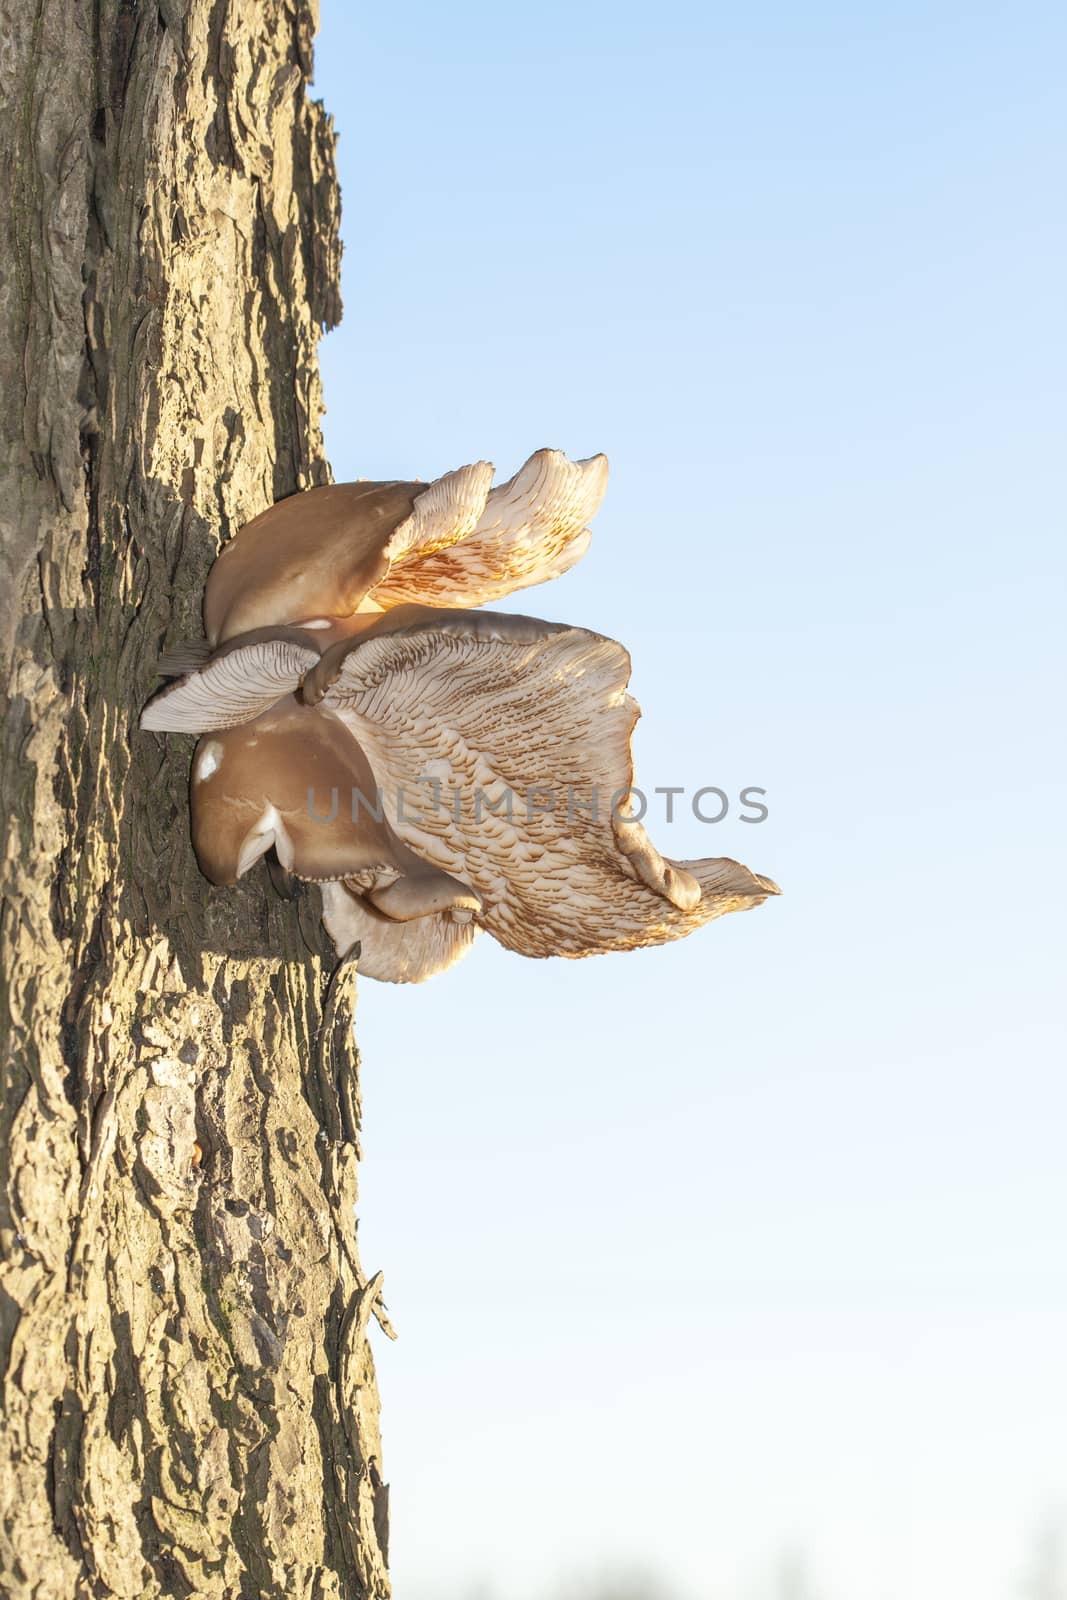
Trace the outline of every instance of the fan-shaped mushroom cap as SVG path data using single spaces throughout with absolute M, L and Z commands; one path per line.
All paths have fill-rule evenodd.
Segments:
M 300 697 L 309 705 L 318 704 L 346 667 L 350 672 L 355 644 L 396 634 L 408 635 L 426 630 L 435 635 L 488 642 L 535 644 L 552 634 L 573 631 L 568 625 L 545 622 L 519 614 L 488 612 L 404 603 L 370 619 L 357 636 L 339 640 L 327 648 L 303 675 Z
M 141 713 L 140 726 L 149 731 L 198 733 L 227 728 L 252 720 L 283 698 L 299 690 L 299 698 L 305 705 L 317 705 L 341 668 L 356 637 L 363 639 L 406 630 L 426 621 L 445 631 L 476 631 L 480 636 L 532 640 L 561 625 L 547 624 L 519 616 L 447 609 L 425 605 L 401 604 L 386 612 L 370 613 L 360 618 L 358 631 L 331 642 L 324 634 L 309 635 L 294 627 L 264 628 L 240 635 L 214 649 L 186 646 L 164 657 L 161 666 L 177 660 L 191 663 L 191 671 L 156 694 Z
M 464 884 L 433 868 L 402 844 L 387 823 L 372 770 L 354 738 L 330 712 L 308 709 L 289 696 L 254 721 L 203 738 L 195 751 L 191 779 L 192 839 L 202 872 L 215 884 L 233 883 L 273 846 L 282 865 L 297 877 L 315 882 L 343 880 L 370 897 L 386 914 L 409 918 L 454 909 L 466 917 L 480 909 L 480 899 Z
M 244 526 L 222 550 L 209 575 L 204 602 L 205 631 L 212 646 L 254 629 L 286 624 L 324 625 L 352 616 L 395 561 L 410 561 L 462 538 L 473 529 L 485 505 L 492 476 L 492 465 L 479 461 L 426 485 L 412 482 L 359 483 L 324 486 L 286 497 Z
M 222 550 L 209 575 L 204 604 L 205 630 L 212 647 L 257 629 L 297 625 L 315 634 L 321 647 L 351 633 L 356 615 L 404 603 L 471 607 L 557 575 L 571 567 L 589 545 L 587 522 L 598 507 L 606 485 L 607 463 L 603 455 L 574 463 L 557 450 L 539 450 L 509 481 L 490 491 L 492 466 L 482 461 L 447 474 L 427 485 L 401 481 L 323 486 L 285 498 L 243 527 Z
M 319 651 L 297 629 L 261 629 L 223 644 L 185 677 L 161 690 L 143 710 L 139 724 L 145 730 L 204 733 L 210 730 L 230 728 L 253 719 L 299 687 L 306 673 L 319 660 Z
M 366 753 L 387 800 L 390 819 L 402 840 L 426 861 L 471 885 L 484 901 L 479 920 L 501 943 L 528 956 L 581 955 L 653 944 L 683 936 L 716 916 L 757 904 L 778 890 L 772 882 L 727 859 L 674 863 L 658 854 L 639 821 L 628 820 L 626 800 L 634 783 L 629 741 L 640 710 L 625 692 L 630 660 L 621 645 L 585 630 L 488 613 L 441 612 L 436 618 L 339 645 L 312 670 L 306 689 L 319 671 L 328 678 L 322 703 L 344 722 Z
M 204 872 L 216 882 L 231 882 L 272 846 L 295 876 L 346 885 L 329 896 L 329 928 L 340 950 L 358 936 L 372 949 L 379 919 L 433 923 L 408 940 L 393 932 L 368 959 L 396 973 L 439 971 L 467 947 L 450 929 L 472 915 L 506 946 L 527 955 L 579 955 L 665 942 L 732 910 L 745 909 L 778 892 L 773 882 L 726 858 L 677 863 L 661 856 L 631 811 L 631 735 L 640 711 L 625 691 L 630 659 L 617 643 L 584 630 L 521 616 L 407 604 L 366 619 L 363 633 L 319 651 L 290 629 L 265 630 L 224 644 L 202 668 L 158 696 L 144 713 L 144 726 L 216 732 L 199 746 L 193 769 L 193 835 Z
M 607 485 L 608 463 L 604 454 L 573 462 L 558 450 L 544 449 L 536 451 L 510 480 L 492 489 L 476 526 L 459 541 L 416 552 L 413 558 L 394 565 L 374 589 L 373 600 L 387 608 L 405 601 L 452 607 L 474 607 L 562 575 L 586 553 L 591 535 L 586 525 L 600 506 Z

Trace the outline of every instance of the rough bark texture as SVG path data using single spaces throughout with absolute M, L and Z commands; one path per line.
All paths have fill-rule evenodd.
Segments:
M 366 1331 L 381 1289 L 360 1270 L 355 1237 L 358 1090 L 350 1047 L 353 980 L 347 969 L 332 984 L 314 903 L 278 901 L 259 868 L 238 890 L 212 891 L 197 873 L 187 836 L 188 741 L 139 733 L 136 723 L 161 645 L 199 632 L 199 595 L 221 539 L 276 498 L 329 477 L 321 446 L 317 336 L 338 318 L 338 200 L 330 119 L 307 96 L 316 10 L 301 0 L 4 0 L 0 8 L 0 184 L 9 216 L 0 286 L 0 591 L 5 601 L 2 802 L 5 825 L 0 982 L 5 1071 L 0 1119 L 0 1593 L 11 1596 L 385 1596 L 388 1592 L 376 1390 Z

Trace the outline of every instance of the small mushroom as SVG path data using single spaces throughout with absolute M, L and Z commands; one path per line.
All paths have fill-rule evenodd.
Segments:
M 420 982 L 451 967 L 471 950 L 478 930 L 472 915 L 434 913 L 412 921 L 397 922 L 380 912 L 365 898 L 340 881 L 322 884 L 323 924 L 341 955 L 360 942 L 359 970 L 362 975 L 386 982 Z

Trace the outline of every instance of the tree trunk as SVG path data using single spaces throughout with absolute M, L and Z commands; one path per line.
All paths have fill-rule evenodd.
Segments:
M 290 905 L 272 895 L 261 867 L 235 890 L 213 890 L 199 877 L 189 844 L 186 791 L 191 742 L 137 731 L 162 644 L 198 634 L 200 594 L 220 541 L 278 497 L 329 479 L 321 445 L 317 336 L 338 319 L 339 207 L 330 119 L 309 98 L 314 0 L 1 0 L 2 187 L 10 218 L 0 290 L 0 408 L 3 414 L 0 586 L 5 601 L 2 802 L 5 827 L 0 963 L 5 1071 L 0 1119 L 0 1385 L 5 1421 L 0 1457 L 0 1591 L 6 1596 L 387 1596 L 377 1388 L 366 1334 L 381 1288 L 359 1268 L 354 1221 L 359 1114 L 349 968 L 336 976 L 318 924 L 317 891 Z

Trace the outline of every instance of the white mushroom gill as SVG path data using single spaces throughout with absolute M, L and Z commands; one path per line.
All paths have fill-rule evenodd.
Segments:
M 210 573 L 205 599 L 206 643 L 178 647 L 168 661 L 193 668 L 151 700 L 141 719 L 147 730 L 210 733 L 194 757 L 193 840 L 202 869 L 215 884 L 231 883 L 271 849 L 292 875 L 320 885 L 325 928 L 341 953 L 359 943 L 361 971 L 387 981 L 418 982 L 461 959 L 480 929 L 525 956 L 580 956 L 676 940 L 717 916 L 756 905 L 779 891 L 770 880 L 729 859 L 676 862 L 662 857 L 626 803 L 634 778 L 629 746 L 639 710 L 626 691 L 631 662 L 622 645 L 584 629 L 471 609 L 567 570 L 589 548 L 589 527 L 606 485 L 606 458 L 570 461 L 557 450 L 541 450 L 497 489 L 488 462 L 460 469 L 432 482 L 332 485 L 283 500 L 236 533 Z

